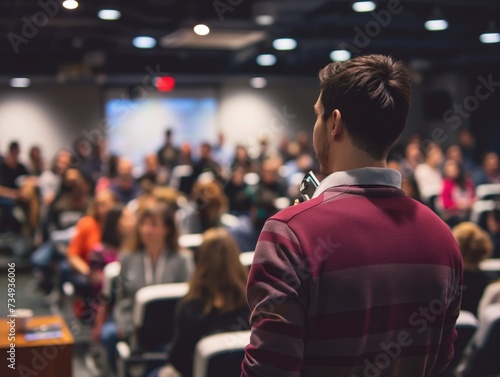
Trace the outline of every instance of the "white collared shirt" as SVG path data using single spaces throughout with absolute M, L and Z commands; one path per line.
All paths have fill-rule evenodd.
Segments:
M 401 183 L 402 177 L 401 173 L 394 169 L 386 168 L 364 167 L 366 168 L 361 168 L 335 172 L 324 178 L 314 193 L 313 198 L 315 198 L 319 196 L 329 188 L 338 186 L 369 185 L 377 185 L 390 186 L 396 188 L 401 189 Z

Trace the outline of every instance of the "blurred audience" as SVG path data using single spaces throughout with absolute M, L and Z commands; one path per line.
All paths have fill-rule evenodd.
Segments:
M 215 332 L 246 328 L 249 315 L 245 299 L 246 271 L 237 259 L 240 251 L 253 251 L 265 221 L 298 196 L 298 187 L 305 173 L 312 170 L 321 179 L 307 133 L 300 132 L 295 137 L 284 136 L 277 147 L 268 135 L 261 136 L 253 149 L 241 144 L 233 146 L 227 143 L 222 132 L 214 144 L 191 145 L 188 141 L 174 144 L 173 130 L 165 131 L 164 143 L 160 150 L 144 155 L 144 167 L 133 166 L 127 155 L 104 156 L 104 139 L 90 141 L 80 138 L 72 150 L 58 150 L 50 167 L 45 168 L 40 146 L 31 146 L 26 168 L 19 159 L 20 145 L 11 141 L 8 153 L 0 159 L 0 236 L 4 244 L 7 238 L 16 258 L 30 259 L 36 283 L 44 294 L 61 297 L 65 290 L 54 290 L 56 283 L 71 282 L 77 297 L 62 297 L 73 304 L 76 316 L 92 324 L 92 339 L 103 344 L 112 367 L 116 371 L 115 347 L 118 340 L 130 341 L 133 335 L 132 312 L 136 292 L 147 285 L 187 281 L 193 270 L 193 254 L 197 256 L 196 270 L 191 280 L 189 293 L 178 306 L 174 340 L 169 349 L 168 366 L 154 373 L 191 376 L 194 347 L 199 338 Z M 443 145 L 432 143 L 423 147 L 422 137 L 414 134 L 406 144 L 394 149 L 387 166 L 402 172 L 402 188 L 407 195 L 426 204 L 450 225 L 461 249 L 465 267 L 463 308 L 477 313 L 479 301 L 491 277 L 479 269 L 480 262 L 492 256 L 500 259 L 500 209 L 484 212 L 477 221 L 486 231 L 468 221 L 476 200 L 476 185 L 500 183 L 499 155 L 491 151 L 485 154 L 480 169 L 473 159 L 478 155 L 472 134 L 464 129 L 458 133 L 458 143 L 449 146 L 443 159 Z M 104 267 L 114 261 L 121 263 L 120 288 L 109 292 L 102 292 Z M 180 249 L 177 234 L 203 234 L 203 244 L 193 252 Z M 500 287 L 497 282 L 489 287 L 481 304 L 498 301 Z M 200 158 L 194 162 L 192 149 L 200 147 Z M 99 305 L 102 294 L 109 300 Z

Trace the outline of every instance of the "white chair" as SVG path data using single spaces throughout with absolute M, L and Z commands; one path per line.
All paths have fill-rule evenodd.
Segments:
M 141 289 L 136 293 L 132 319 L 134 329 L 130 345 L 124 341 L 117 344 L 118 358 L 119 376 L 142 376 L 149 370 L 166 362 L 166 352 L 163 350 L 172 339 L 174 331 L 175 308 L 180 299 L 186 295 L 189 288 L 188 283 L 172 283 L 147 286 Z
M 239 257 L 241 264 L 246 267 L 251 267 L 254 257 L 255 252 L 253 251 L 248 251 L 246 252 L 242 252 Z
M 497 275 L 500 275 L 500 258 L 491 258 L 485 260 L 481 262 L 479 268 L 483 271 L 485 271 L 493 273 Z
M 452 360 L 446 372 L 439 377 L 444 377 L 453 376 L 453 372 L 456 367 L 461 360 L 465 350 L 469 344 L 472 338 L 477 330 L 478 326 L 478 319 L 470 312 L 461 310 L 456 323 L 456 328 L 458 333 L 457 337 L 454 342 L 454 355 Z
M 498 184 L 486 184 L 480 185 L 476 187 L 476 197 L 480 200 L 489 199 L 493 199 L 497 197 L 500 197 L 500 184 L 496 183 Z
M 238 225 L 240 221 L 238 217 L 233 215 L 229 214 L 226 213 L 221 216 L 221 224 L 225 227 L 229 227 L 229 228 L 238 226 Z
M 252 186 L 258 185 L 260 181 L 260 177 L 257 173 L 251 172 L 250 173 L 246 173 L 243 178 L 244 181 L 247 185 Z
M 241 364 L 243 360 L 245 347 L 249 344 L 250 338 L 250 331 L 237 331 L 217 334 L 205 337 L 198 342 L 195 350 L 193 370 L 193 377 L 239 377 L 241 373 Z
M 193 169 L 191 165 L 178 165 L 172 169 L 171 179 L 170 182 L 170 186 L 178 190 L 180 189 L 181 185 L 181 180 L 184 178 L 190 177 L 193 173 Z
M 121 265 L 119 261 L 115 261 L 106 265 L 103 270 L 103 293 L 107 294 L 108 295 L 112 293 L 113 289 L 113 283 L 115 279 L 117 279 L 120 273 L 121 269 Z
M 203 240 L 203 238 L 202 234 L 186 234 L 179 236 L 178 242 L 179 242 L 179 247 L 188 249 L 191 248 L 196 248 L 200 246 Z
M 290 199 L 286 197 L 278 197 L 280 198 L 276 198 L 274 202 L 274 207 L 275 205 L 276 209 L 281 210 L 290 206 L 291 204 Z
M 471 221 L 477 224 L 479 224 L 481 220 L 484 215 L 482 215 L 486 212 L 492 211 L 495 207 L 496 203 L 492 200 L 478 200 L 473 206 L 471 211 L 470 220 Z
M 500 375 L 500 359 L 499 355 L 500 345 L 500 304 L 492 304 L 483 310 L 479 318 L 479 326 L 471 342 L 471 347 L 466 363 L 459 367 L 459 372 L 462 377 L 483 377 Z

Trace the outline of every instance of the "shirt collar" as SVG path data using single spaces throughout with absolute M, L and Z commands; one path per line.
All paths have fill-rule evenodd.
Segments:
M 366 168 L 361 168 L 335 172 L 324 178 L 314 193 L 313 198 L 315 198 L 319 196 L 328 189 L 337 186 L 346 186 L 377 185 L 390 186 L 396 188 L 401 189 L 401 182 L 402 178 L 401 173 L 396 170 L 388 168 L 384 168 L 364 167 Z

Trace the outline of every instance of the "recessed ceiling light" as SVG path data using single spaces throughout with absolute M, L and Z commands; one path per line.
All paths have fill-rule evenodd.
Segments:
M 20 88 L 25 88 L 31 85 L 31 80 L 28 78 L 12 78 L 10 81 L 10 85 L 11 87 Z
M 64 8 L 71 10 L 76 9 L 79 5 L 77 1 L 75 0 L 65 0 L 62 4 Z
M 437 31 L 444 30 L 448 28 L 448 23 L 446 20 L 442 19 L 433 19 L 425 22 L 425 28 L 430 31 Z
M 121 16 L 121 12 L 117 10 L 111 9 L 103 9 L 98 12 L 98 17 L 103 20 L 118 20 Z
M 269 15 L 260 15 L 255 17 L 255 22 L 259 25 L 265 26 L 272 25 L 274 22 L 275 21 L 273 16 Z
M 210 33 L 210 29 L 207 25 L 201 24 L 195 25 L 193 29 L 196 34 L 202 36 L 208 35 Z
M 372 1 L 357 1 L 353 3 L 352 8 L 354 11 L 359 12 L 370 12 L 376 9 L 376 4 Z
M 351 57 L 351 53 L 347 50 L 335 50 L 331 52 L 330 55 L 331 60 L 336 61 L 346 61 L 350 59 Z
M 276 64 L 277 59 L 275 55 L 269 54 L 262 54 L 258 56 L 257 56 L 256 60 L 259 65 L 262 66 L 272 66 L 275 64 Z
M 297 41 L 291 38 L 281 38 L 273 41 L 273 47 L 277 50 L 292 50 L 296 48 L 297 46 Z
M 251 87 L 258 89 L 259 89 L 263 88 L 267 86 L 267 79 L 266 79 L 263 77 L 255 77 L 251 79 L 250 82 Z
M 499 43 L 500 41 L 500 33 L 496 32 L 488 32 L 481 34 L 479 38 L 482 43 Z
M 139 36 L 134 38 L 132 42 L 135 47 L 137 48 L 141 48 L 146 49 L 155 47 L 157 42 L 155 38 L 147 36 Z

